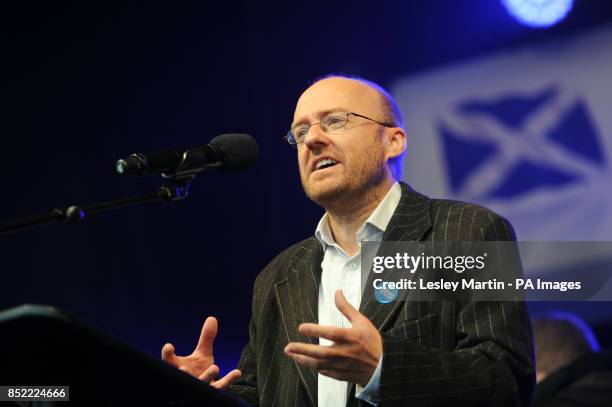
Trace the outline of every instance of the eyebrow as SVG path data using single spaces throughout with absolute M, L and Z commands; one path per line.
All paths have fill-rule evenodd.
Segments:
M 322 118 L 331 113 L 336 112 L 344 112 L 348 113 L 349 111 L 348 109 L 340 107 L 333 107 L 335 108 L 328 109 L 318 112 L 317 111 L 317 116 Z M 291 129 L 299 125 L 308 123 L 304 120 L 300 120 L 302 121 L 293 122 L 290 127 Z

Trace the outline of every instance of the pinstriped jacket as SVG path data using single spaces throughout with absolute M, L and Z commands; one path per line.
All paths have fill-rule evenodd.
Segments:
M 534 384 L 534 368 L 531 329 L 525 304 L 520 302 L 477 302 L 463 303 L 447 301 L 418 302 L 400 301 L 383 304 L 374 299 L 371 272 L 361 300 L 360 312 L 367 316 L 380 331 L 383 339 L 383 362 L 380 385 L 380 406 L 528 406 Z M 269 406 L 317 406 L 317 373 L 287 358 L 282 351 L 289 341 L 317 343 L 317 339 L 298 334 L 298 324 L 305 322 L 317 322 L 318 293 L 323 255 L 322 247 L 314 236 L 290 247 L 277 256 L 258 276 L 255 282 L 249 331 L 250 339 L 241 356 L 239 366 L 244 378 L 229 390 L 254 405 Z M 384 241 L 436 241 L 445 240 L 476 241 L 514 240 L 514 234 L 511 226 L 505 219 L 485 208 L 457 201 L 430 199 L 402 183 L 402 197 L 383 237 Z M 354 397 L 355 385 L 349 385 L 347 406 L 366 405 Z

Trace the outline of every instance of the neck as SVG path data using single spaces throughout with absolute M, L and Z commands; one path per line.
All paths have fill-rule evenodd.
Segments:
M 357 233 L 360 228 L 384 198 L 393 184 L 395 180 L 389 180 L 376 188 L 372 188 L 365 193 L 360 194 L 358 198 L 345 199 L 325 208 L 328 214 L 329 223 L 334 238 L 337 244 L 350 256 L 355 255 L 359 250 L 359 245 L 357 239 Z

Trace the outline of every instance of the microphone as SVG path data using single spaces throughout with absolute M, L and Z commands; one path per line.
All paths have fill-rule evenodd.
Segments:
M 257 143 L 253 137 L 247 134 L 229 134 L 218 135 L 204 146 L 186 150 L 169 150 L 147 153 L 135 153 L 124 159 L 117 160 L 116 171 L 122 175 L 142 175 L 161 174 L 165 176 L 187 176 L 195 174 L 210 168 L 233 171 L 245 169 L 251 166 L 256 162 L 259 152 Z

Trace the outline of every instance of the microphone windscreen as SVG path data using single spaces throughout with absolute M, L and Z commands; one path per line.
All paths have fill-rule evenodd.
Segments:
M 247 134 L 223 134 L 213 138 L 209 144 L 219 149 L 223 155 L 223 162 L 219 169 L 226 170 L 241 170 L 252 166 L 257 160 L 259 152 L 258 144 L 254 138 Z

